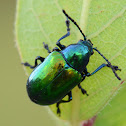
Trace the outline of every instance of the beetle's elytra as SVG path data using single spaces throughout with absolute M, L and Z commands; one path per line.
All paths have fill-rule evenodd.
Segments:
M 77 84 L 80 90 L 81 89 L 82 93 L 87 95 L 88 97 L 87 91 L 81 87 L 80 83 L 88 76 L 88 77 L 94 74 L 102 68 L 106 66 L 107 67 L 111 68 L 118 80 L 122 79 L 117 75 L 116 70 L 120 70 L 117 66 L 113 66 L 100 52 L 97 48 L 94 48 L 92 42 L 86 38 L 86 37 L 80 28 L 74 20 L 63 10 L 63 12 L 67 18 L 66 23 L 67 29 L 67 33 L 62 37 L 58 40 L 56 44 L 59 48 L 55 47 L 52 51 L 50 51 L 47 44 L 43 43 L 44 44 L 44 48 L 50 53 L 46 58 L 40 57 L 42 56 L 37 56 L 35 60 L 35 65 L 33 66 L 26 62 L 22 64 L 31 68 L 31 69 L 35 68 L 31 74 L 28 79 L 27 84 L 27 91 L 29 96 L 32 101 L 38 104 L 43 105 L 50 105 L 56 103 L 57 109 L 57 114 L 59 114 L 59 116 L 61 112 L 59 106 L 60 103 L 66 103 L 71 101 L 72 99 L 72 93 L 71 91 Z M 66 47 L 66 46 L 61 44 L 60 41 L 70 35 L 70 30 L 69 25 L 70 27 L 70 23 L 70 19 L 77 27 L 83 36 L 85 40 L 79 40 L 76 44 L 72 44 Z M 90 56 L 93 55 L 94 51 L 93 50 L 97 52 L 104 58 L 107 63 L 106 64 L 104 63 L 97 68 L 94 72 L 90 73 L 88 72 L 86 67 L 89 61 Z M 68 99 L 67 101 L 63 100 L 62 99 L 67 95 L 68 95 Z M 41 64 L 38 65 L 37 61 L 40 60 Z

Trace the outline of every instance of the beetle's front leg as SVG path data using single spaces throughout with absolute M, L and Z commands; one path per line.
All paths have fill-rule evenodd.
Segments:
M 60 41 L 65 38 L 69 36 L 70 34 L 70 30 L 69 25 L 70 27 L 70 22 L 67 17 L 66 23 L 67 29 L 67 33 L 57 41 L 56 45 L 59 46 L 59 47 L 61 50 L 65 48 L 66 48 L 66 46 L 61 44 Z
M 57 109 L 57 115 L 58 113 L 60 117 L 61 113 L 59 106 L 61 103 L 66 103 L 71 101 L 72 99 L 72 92 L 71 91 L 67 94 L 68 96 L 68 101 L 63 100 L 59 101 L 56 105 Z
M 33 69 L 38 65 L 37 60 L 41 60 L 39 61 L 43 62 L 45 58 L 41 57 L 42 56 L 37 56 L 35 59 L 35 65 L 33 66 L 28 63 L 29 62 L 21 63 L 25 66 L 27 66 L 31 68 L 32 69 Z
M 104 63 L 101 65 L 95 70 L 91 73 L 87 72 L 87 70 L 84 71 L 86 75 L 86 76 L 90 76 L 94 74 L 104 67 L 107 66 L 105 67 L 110 67 L 113 71 L 113 72 L 118 79 L 121 80 L 119 76 L 118 78 L 118 76 L 115 72 L 115 71 L 120 70 L 122 70 L 117 67 L 119 66 L 114 66 L 107 64 Z

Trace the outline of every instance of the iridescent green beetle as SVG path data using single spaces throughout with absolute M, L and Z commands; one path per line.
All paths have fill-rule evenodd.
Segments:
M 48 53 L 50 53 L 47 58 L 40 57 L 40 56 L 36 57 L 35 61 L 35 65 L 33 66 L 26 62 L 21 64 L 23 64 L 31 68 L 35 68 L 29 77 L 27 83 L 27 91 L 29 96 L 32 101 L 38 104 L 43 105 L 50 105 L 56 103 L 57 109 L 57 114 L 60 114 L 61 112 L 59 108 L 59 104 L 62 103 L 66 103 L 71 101 L 72 99 L 72 93 L 71 91 L 77 84 L 80 90 L 81 89 L 82 93 L 88 95 L 85 89 L 82 88 L 80 84 L 85 78 L 87 76 L 89 77 L 98 71 L 102 68 L 106 66 L 111 68 L 118 80 L 122 79 L 117 75 L 115 71 L 121 69 L 118 69 L 118 66 L 113 66 L 96 48 L 93 48 L 93 45 L 90 40 L 87 40 L 86 37 L 80 28 L 74 20 L 63 10 L 63 12 L 67 18 L 66 22 L 67 30 L 67 34 L 66 34 L 58 40 L 56 44 L 59 48 L 55 47 L 52 51 L 50 51 L 47 44 L 43 43 L 44 44 L 44 48 L 48 50 Z M 70 23 L 68 19 L 69 19 L 76 25 L 83 36 L 85 40 L 79 40 L 78 43 L 70 45 L 66 47 L 59 42 L 70 35 Z M 97 51 L 102 57 L 106 60 L 107 64 L 104 63 L 97 68 L 94 72 L 90 73 L 87 71 L 86 67 L 89 61 L 90 56 L 94 53 L 93 50 Z M 67 101 L 63 100 L 62 99 L 67 95 L 68 95 L 68 99 Z M 38 65 L 37 60 L 40 60 L 42 63 Z

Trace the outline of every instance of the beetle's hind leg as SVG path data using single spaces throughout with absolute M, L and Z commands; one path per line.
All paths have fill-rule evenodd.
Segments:
M 57 109 L 57 115 L 58 113 L 60 117 L 61 113 L 59 106 L 61 103 L 67 103 L 71 101 L 72 99 L 72 92 L 71 91 L 67 94 L 68 96 L 68 101 L 63 100 L 59 101 L 56 105 Z
M 35 65 L 33 66 L 28 63 L 29 62 L 21 63 L 25 66 L 27 66 L 31 68 L 32 69 L 33 69 L 38 65 L 37 61 L 40 60 L 42 62 L 43 62 L 45 58 L 41 57 L 42 56 L 37 56 L 35 59 Z
M 65 38 L 69 36 L 70 34 L 70 30 L 69 25 L 70 27 L 70 22 L 67 17 L 66 23 L 67 29 L 67 33 L 63 36 L 57 41 L 56 45 L 59 46 L 59 47 L 61 50 L 65 48 L 66 48 L 66 46 L 61 44 L 60 41 Z

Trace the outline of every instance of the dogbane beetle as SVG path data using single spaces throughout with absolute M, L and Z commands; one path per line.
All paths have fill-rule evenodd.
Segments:
M 29 62 L 21 63 L 25 66 L 27 66 L 34 70 L 33 71 L 29 77 L 27 81 L 27 91 L 29 96 L 31 100 L 37 104 L 42 105 L 50 105 L 56 103 L 57 110 L 57 114 L 61 115 L 60 114 L 61 112 L 59 106 L 62 103 L 66 103 L 71 101 L 72 99 L 72 94 L 71 90 L 76 86 L 80 89 L 82 93 L 88 95 L 87 91 L 81 87 L 80 83 L 84 80 L 86 76 L 88 77 L 94 74 L 100 70 L 102 68 L 106 66 L 107 67 L 111 68 L 118 80 L 122 80 L 121 79 L 117 74 L 115 71 L 120 69 L 116 66 L 111 65 L 111 64 L 105 56 L 104 57 L 97 48 L 94 48 L 92 42 L 88 39 L 86 37 L 76 22 L 63 10 L 63 12 L 67 19 L 66 21 L 67 33 L 58 40 L 56 44 L 59 47 L 55 47 L 52 51 L 49 50 L 48 45 L 43 42 L 44 46 L 44 48 L 50 53 L 46 58 L 40 57 L 42 56 L 37 56 L 35 60 L 35 65 L 33 66 L 28 63 Z M 84 38 L 83 40 L 79 40 L 76 44 L 72 44 L 66 47 L 66 46 L 61 44 L 60 41 L 70 35 L 70 21 L 73 22 L 83 36 Z M 91 73 L 88 72 L 86 67 L 89 61 L 90 56 L 93 55 L 94 51 L 98 52 L 105 60 L 108 63 L 104 63 Z M 67 94 L 68 96 L 68 100 L 62 100 Z M 37 62 L 39 59 L 41 62 L 39 65 Z

